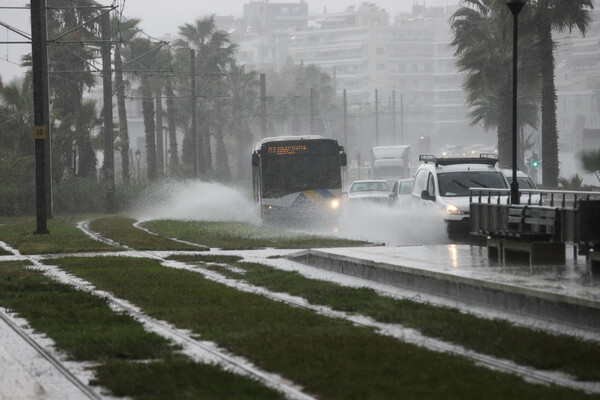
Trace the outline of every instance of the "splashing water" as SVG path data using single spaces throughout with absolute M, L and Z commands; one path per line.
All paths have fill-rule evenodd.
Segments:
M 407 245 L 448 243 L 445 224 L 436 212 L 425 209 L 417 211 L 410 206 L 392 207 L 365 203 L 346 207 L 339 219 L 323 224 L 286 226 L 285 221 L 275 224 L 279 228 L 285 228 L 305 233 L 316 234 L 381 243 L 392 246 Z M 150 190 L 139 203 L 132 214 L 139 219 L 167 219 L 246 222 L 254 224 L 263 224 L 257 208 L 252 202 L 251 195 L 239 189 L 221 184 L 191 180 L 182 182 L 168 182 L 157 185 Z
M 153 187 L 134 208 L 133 214 L 139 219 L 168 219 L 191 220 L 224 221 L 233 221 L 255 223 L 261 223 L 260 218 L 250 196 L 237 189 L 218 183 L 214 183 L 189 180 L 181 182 L 167 182 Z

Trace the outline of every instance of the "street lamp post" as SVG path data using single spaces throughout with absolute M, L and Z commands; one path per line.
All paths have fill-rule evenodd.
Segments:
M 525 4 L 527 0 L 506 0 L 509 8 L 513 16 L 513 61 L 512 84 L 512 93 L 513 97 L 512 112 L 512 171 L 511 194 L 511 204 L 520 204 L 519 187 L 517 177 L 517 58 L 518 36 L 518 15 Z
M 135 155 L 137 162 L 137 180 L 139 184 L 140 178 L 140 163 L 141 153 L 139 149 L 137 149 Z

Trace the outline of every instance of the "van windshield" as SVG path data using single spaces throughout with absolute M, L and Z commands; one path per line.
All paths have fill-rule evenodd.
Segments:
M 447 172 L 438 174 L 439 192 L 441 196 L 449 197 L 464 196 L 469 196 L 469 188 L 475 187 L 486 188 L 508 188 L 502 173 L 493 171 L 462 171 L 460 172 Z

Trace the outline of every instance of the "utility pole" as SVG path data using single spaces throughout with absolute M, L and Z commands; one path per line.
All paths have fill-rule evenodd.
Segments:
M 111 67 L 111 42 L 110 19 L 110 13 L 106 13 L 101 16 L 102 40 L 103 86 L 103 108 L 104 130 L 104 176 L 106 180 L 106 213 L 115 213 L 116 207 L 114 185 L 114 159 L 113 136 L 112 90 Z
M 378 116 L 379 118 L 378 107 L 378 89 L 375 89 L 375 138 L 376 146 L 380 145 L 379 144 L 379 121 Z
M 337 90 L 336 73 L 336 68 L 337 67 L 333 66 L 333 85 L 334 93 L 337 97 Z
M 191 99 L 192 119 L 191 123 L 192 135 L 192 140 L 194 148 L 194 160 L 193 171 L 195 176 L 198 177 L 199 175 L 199 158 L 199 149 L 198 151 L 199 144 L 197 132 L 197 109 L 196 86 L 196 65 L 195 50 L 190 48 L 191 68 Z
M 46 150 L 48 139 L 49 121 L 48 108 L 48 76 L 47 53 L 46 6 L 46 0 L 31 0 L 32 61 L 34 117 L 35 165 L 36 203 L 36 229 L 33 234 L 48 234 L 47 226 L 46 171 Z
M 400 142 L 404 144 L 405 139 L 404 114 L 403 95 L 401 92 L 400 97 L 400 114 L 401 120 L 400 125 L 401 129 Z
M 344 89 L 343 92 L 343 116 L 344 124 L 343 122 L 344 132 L 344 145 L 348 148 L 349 148 L 348 141 L 347 110 L 347 100 L 346 89 Z
M 164 174 L 164 155 L 163 132 L 162 109 L 162 92 L 159 88 L 156 91 L 156 98 L 155 102 L 156 112 L 156 127 L 157 159 L 157 170 L 160 175 Z
M 261 72 L 260 77 L 260 90 L 261 112 L 261 137 L 263 138 L 267 137 L 267 110 L 266 87 L 266 74 Z
M 314 91 L 312 87 L 310 89 L 310 134 L 314 136 Z
M 392 119 L 391 117 L 392 127 L 392 133 L 393 145 L 397 144 L 396 143 L 396 105 L 395 90 L 392 90 L 392 96 L 391 113 Z

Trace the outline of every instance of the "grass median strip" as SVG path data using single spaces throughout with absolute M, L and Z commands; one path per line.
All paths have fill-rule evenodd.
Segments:
M 26 269 L 23 262 L 0 262 L 0 306 L 16 312 L 20 317 L 25 318 L 34 330 L 44 333 L 53 339 L 59 349 L 67 353 L 73 360 L 97 362 L 97 377 L 94 383 L 110 389 L 114 395 L 145 399 L 254 399 L 283 399 L 282 395 L 248 378 L 232 374 L 216 367 L 195 363 L 177 352 L 177 348 L 161 336 L 144 330 L 140 323 L 125 315 L 112 311 L 104 299 L 54 281 L 37 271 Z
M 18 250 L 23 254 L 39 254 L 62 253 L 115 251 L 119 249 L 92 239 L 76 227 L 78 221 L 85 219 L 85 216 L 56 216 L 46 222 L 50 233 L 47 235 L 38 235 L 33 233 L 36 228 L 36 222 L 35 217 L 4 217 L 0 219 L 3 225 L 0 226 L 0 239 Z
M 188 221 L 164 220 L 146 221 L 143 226 L 164 236 L 173 237 L 197 243 L 213 248 L 219 248 L 229 250 L 244 250 L 270 247 L 284 249 L 327 247 L 348 247 L 369 245 L 365 242 L 292 232 L 270 226 L 261 226 L 248 223 L 232 222 Z
M 114 216 L 95 219 L 90 222 L 90 228 L 103 236 L 138 250 L 182 250 L 203 251 L 210 250 L 207 248 L 178 242 L 165 237 L 150 234 L 133 226 L 136 220 L 131 218 L 120 216 Z
M 229 269 L 212 266 L 210 268 L 232 278 L 241 279 L 253 285 L 264 287 L 272 291 L 287 293 L 304 298 L 312 304 L 328 306 L 335 310 L 366 315 L 380 322 L 401 324 L 418 330 L 427 336 L 458 344 L 484 354 L 511 360 L 520 365 L 527 365 L 544 370 L 557 370 L 568 373 L 582 380 L 600 381 L 600 344 L 562 335 L 557 335 L 516 326 L 502 320 L 491 320 L 464 313 L 454 308 L 440 307 L 409 300 L 400 300 L 380 295 L 370 288 L 353 288 L 345 287 L 329 282 L 306 278 L 296 272 L 283 271 L 258 263 L 235 262 L 230 265 L 244 270 L 245 274 L 239 274 Z M 204 262 L 203 258 L 197 258 L 197 262 Z M 188 262 L 194 258 L 189 257 Z
M 118 257 L 93 257 L 82 263 L 81 259 L 67 258 L 52 261 L 66 270 L 141 307 L 152 317 L 169 321 L 180 328 L 189 329 L 206 340 L 212 340 L 235 354 L 244 356 L 263 369 L 280 374 L 304 387 L 306 391 L 324 399 L 407 398 L 455 399 L 472 398 L 474 394 L 488 399 L 505 398 L 530 398 L 561 399 L 590 398 L 584 394 L 566 389 L 529 384 L 516 377 L 478 367 L 463 358 L 425 350 L 376 333 L 371 329 L 354 326 L 348 322 L 324 317 L 305 309 L 300 309 L 254 294 L 242 292 L 205 279 L 200 273 L 163 267 L 157 261 L 140 259 L 134 260 Z

